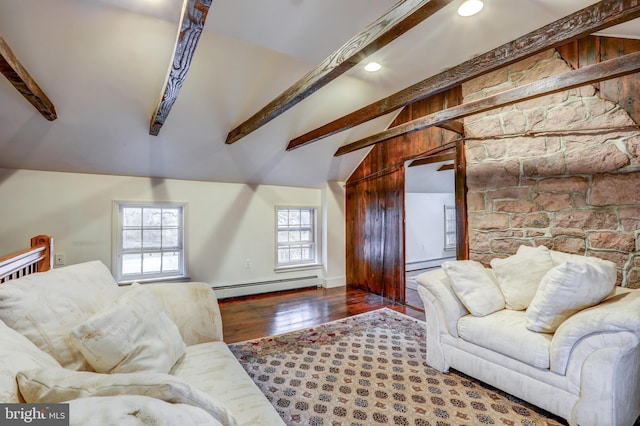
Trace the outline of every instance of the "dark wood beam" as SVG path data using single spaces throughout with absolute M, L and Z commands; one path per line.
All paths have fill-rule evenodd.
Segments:
M 19 92 L 48 120 L 53 121 L 58 117 L 54 106 L 47 96 L 18 60 L 4 39 L 0 35 L 0 71 Z
M 448 130 L 452 131 L 460 135 L 464 135 L 464 126 L 463 121 L 450 121 L 452 122 L 443 123 L 437 126 L 438 127 Z
M 168 75 L 157 106 L 150 121 L 150 135 L 157 136 L 178 96 L 180 90 L 185 80 L 211 4 L 212 0 L 184 0 L 182 14 L 175 46 Z
M 450 164 L 444 164 L 437 169 L 437 171 L 453 170 L 455 169 L 455 165 L 452 163 Z
M 640 71 L 640 52 L 637 52 L 591 65 L 555 76 L 550 77 L 484 98 L 456 106 L 413 120 L 360 140 L 341 147 L 334 155 L 339 156 L 399 136 L 434 126 L 440 123 L 461 118 L 493 109 L 510 105 L 520 102 L 598 82 L 615 78 L 634 73 Z
M 226 140 L 226 144 L 231 144 L 241 139 L 286 111 L 356 65 L 364 59 L 377 51 L 420 23 L 451 2 L 453 0 L 405 0 L 399 2 L 384 15 L 375 21 L 332 54 L 319 65 L 245 121 L 230 131 Z
M 381 116 L 416 101 L 449 89 L 471 79 L 516 62 L 548 49 L 588 35 L 600 30 L 640 17 L 640 0 L 603 0 L 494 49 L 404 89 L 383 99 L 368 105 L 296 138 L 289 143 L 288 150 L 300 147 Z
M 408 167 L 414 167 L 424 165 L 441 162 L 446 161 L 455 160 L 455 150 L 450 152 L 434 155 L 428 157 L 417 159 L 411 162 Z

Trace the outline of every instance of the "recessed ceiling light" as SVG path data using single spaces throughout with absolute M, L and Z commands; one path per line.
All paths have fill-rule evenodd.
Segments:
M 458 15 L 465 17 L 474 15 L 480 12 L 483 8 L 483 1 L 479 0 L 466 0 L 458 9 Z
M 371 62 L 367 64 L 366 64 L 364 68 L 366 71 L 371 72 L 375 72 L 381 69 L 382 68 L 381 64 L 380 64 L 376 62 Z

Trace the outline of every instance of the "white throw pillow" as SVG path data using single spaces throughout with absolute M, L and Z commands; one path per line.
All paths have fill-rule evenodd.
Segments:
M 17 378 L 20 390 L 28 403 L 57 403 L 82 398 L 101 396 L 132 395 L 142 395 L 173 403 L 187 404 L 201 408 L 225 425 L 236 424 L 235 419 L 222 402 L 176 377 L 168 374 L 154 373 L 104 374 L 68 370 L 63 368 L 44 368 L 19 372 Z
M 458 338 L 457 325 L 458 320 L 469 313 L 455 293 L 451 286 L 451 282 L 442 268 L 426 272 L 416 276 L 415 279 L 418 284 L 429 290 L 432 294 L 442 305 L 445 317 L 447 329 L 451 335 Z
M 0 321 L 0 403 L 15 403 L 24 402 L 19 393 L 15 375 L 21 370 L 45 367 L 59 367 L 59 363 L 48 354 L 37 347 L 30 341 L 26 338 Z
M 450 281 L 454 291 L 457 296 L 471 314 L 475 316 L 484 316 L 504 308 L 505 304 L 503 295 L 489 272 L 483 265 L 476 261 L 468 260 L 443 262 L 442 267 Z
M 32 274 L 0 285 L 0 319 L 10 327 L 26 337 L 42 350 L 50 354 L 64 367 L 76 370 L 91 370 L 85 359 L 71 343 L 68 337 L 70 329 L 84 321 L 104 307 L 113 302 L 121 293 L 120 289 L 106 266 L 98 260 L 58 268 L 45 272 Z
M 581 310 L 599 303 L 611 293 L 615 285 L 616 279 L 616 266 L 613 262 L 603 261 L 589 263 L 575 262 L 566 262 L 551 269 L 543 278 L 536 294 L 526 312 L 527 328 L 533 331 L 551 333 L 555 331 L 561 323 L 575 313 Z
M 525 246 L 520 246 L 516 254 L 503 259 L 492 259 L 490 263 L 497 280 L 498 285 L 504 296 L 506 308 L 516 310 L 523 310 L 528 307 L 535 294 L 541 279 L 554 265 L 547 247 L 541 246 L 536 248 Z
M 112 305 L 99 312 L 83 323 L 73 328 L 70 335 L 87 362 L 99 373 L 125 373 L 146 371 L 164 373 L 168 373 L 175 363 L 184 354 L 185 346 L 177 327 L 168 317 L 151 290 L 141 285 L 135 285 L 118 298 Z
M 121 395 L 110 397 L 97 397 L 83 398 L 69 401 L 69 426 L 109 425 L 144 426 L 152 425 L 157 426 L 226 426 L 200 408 L 184 404 L 172 404 L 158 399 L 135 395 Z

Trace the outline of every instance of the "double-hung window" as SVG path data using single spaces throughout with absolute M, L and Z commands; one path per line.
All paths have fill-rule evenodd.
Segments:
M 276 268 L 286 268 L 298 266 L 314 265 L 318 264 L 317 223 L 317 209 L 305 207 L 277 207 L 276 210 L 277 257 Z
M 186 277 L 186 265 L 184 245 L 184 220 L 185 204 L 151 203 L 126 203 L 116 202 L 117 214 L 117 222 L 115 244 L 114 268 L 118 282 L 127 282 Z
M 457 241 L 456 224 L 456 211 L 454 206 L 444 206 L 444 250 L 447 251 L 455 250 Z

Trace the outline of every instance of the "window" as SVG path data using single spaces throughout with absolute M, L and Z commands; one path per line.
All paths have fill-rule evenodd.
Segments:
M 451 206 L 444 206 L 444 250 L 448 251 L 455 250 L 457 241 L 456 234 L 456 212 L 455 207 Z
M 186 277 L 184 242 L 184 212 L 185 206 L 181 204 L 151 204 L 117 203 L 117 218 L 115 254 L 114 259 L 115 264 L 116 278 L 118 282 L 125 282 Z
M 317 208 L 303 208 L 277 207 L 277 222 L 276 226 L 277 242 L 277 260 L 276 264 L 277 268 L 310 265 L 317 264 L 318 251 L 317 242 Z

